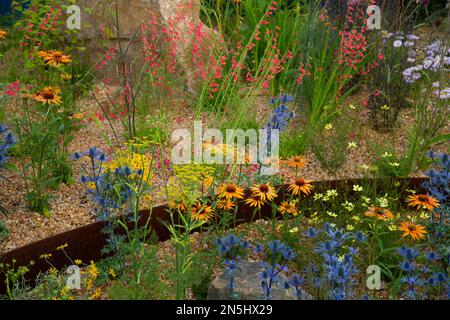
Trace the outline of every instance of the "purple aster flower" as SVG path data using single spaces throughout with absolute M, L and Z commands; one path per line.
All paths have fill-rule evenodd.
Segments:
M 394 40 L 393 46 L 394 48 L 398 48 L 402 46 L 403 44 L 404 43 L 400 40 L 396 40 L 395 42 Z

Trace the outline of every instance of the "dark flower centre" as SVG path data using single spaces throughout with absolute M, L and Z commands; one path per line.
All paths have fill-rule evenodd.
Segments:
M 264 185 L 261 185 L 259 189 L 260 189 L 261 192 L 265 193 L 269 192 L 269 188 L 266 184 L 262 184 Z
M 410 225 L 409 227 L 408 225 L 408 229 L 411 233 L 412 232 L 416 231 L 416 227 L 412 225 Z
M 228 193 L 232 193 L 236 192 L 236 188 L 232 185 L 228 185 L 230 186 L 227 186 L 226 191 Z
M 49 100 L 55 99 L 53 98 L 55 97 L 53 93 L 49 92 L 44 92 L 43 95 L 44 99 Z
M 296 180 L 295 183 L 297 186 L 304 186 L 305 184 L 305 180 L 300 178 Z
M 420 195 L 418 198 L 419 201 L 423 202 L 427 202 L 428 201 L 428 197 L 424 195 Z

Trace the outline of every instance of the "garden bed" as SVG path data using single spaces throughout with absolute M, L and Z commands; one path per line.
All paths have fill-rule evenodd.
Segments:
M 205 299 L 210 285 L 220 297 L 240 298 L 233 293 L 233 274 L 239 263 L 251 271 L 250 284 L 241 273 L 242 297 L 271 297 L 271 284 L 283 285 L 275 296 L 282 299 L 304 292 L 313 299 L 358 299 L 363 296 L 378 299 L 442 299 L 449 296 L 449 215 L 450 67 L 450 17 L 443 1 L 350 1 L 196 0 L 150 1 L 117 0 L 82 1 L 68 8 L 64 0 L 13 0 L 10 16 L 0 20 L 0 299 Z M 69 283 L 65 267 L 71 265 L 80 275 L 76 292 Z M 379 269 L 376 291 L 366 281 L 366 268 Z M 66 11 L 75 13 L 66 21 Z
M 5 253 L 0 256 L 0 262 L 11 263 L 14 259 L 16 267 L 29 265 L 30 261 L 34 262 L 26 276 L 26 280 L 33 282 L 39 273 L 45 273 L 51 266 L 40 257 L 46 255 L 52 255 L 52 266 L 59 269 L 69 266 L 73 260 L 78 259 L 85 261 L 97 261 L 104 257 L 101 252 L 106 243 L 107 237 L 102 231 L 105 226 L 104 222 L 100 221 L 53 236 Z M 150 217 L 150 225 L 160 243 L 170 239 L 170 234 L 163 222 L 170 222 L 170 214 L 167 205 L 156 207 L 151 212 L 147 210 L 140 212 L 140 227 L 144 225 Z M 236 224 L 230 227 L 235 227 L 241 224 L 250 223 L 258 219 L 273 219 L 273 214 L 270 206 L 265 205 L 256 217 L 251 207 L 241 205 L 236 215 Z M 340 191 L 344 189 L 351 190 L 351 186 L 356 184 L 360 185 L 364 183 L 378 183 L 382 181 L 354 179 L 350 180 L 318 181 L 314 183 L 316 193 L 330 188 Z M 400 180 L 399 190 L 413 189 L 420 193 L 422 184 L 427 178 L 409 178 Z M 279 191 L 280 196 L 276 201 L 277 205 L 283 201 L 287 186 L 282 186 Z M 5 293 L 4 280 L 4 275 L 0 274 L 0 294 Z M 56 248 L 68 245 L 64 253 Z M 251 192 L 247 189 L 246 193 L 247 197 Z M 178 221 L 175 213 L 174 220 Z M 397 194 L 401 197 L 405 195 Z

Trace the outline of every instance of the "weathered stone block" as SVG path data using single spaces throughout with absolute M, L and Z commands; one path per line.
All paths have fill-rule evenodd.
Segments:
M 263 300 L 263 293 L 261 287 L 261 283 L 260 274 L 262 270 L 260 263 L 243 261 L 238 263 L 239 268 L 235 273 L 235 286 L 234 293 L 239 300 Z M 207 298 L 209 300 L 230 300 L 230 290 L 229 285 L 230 279 L 227 272 L 223 272 L 213 280 L 209 288 Z M 278 283 L 272 286 L 272 300 L 298 300 L 297 296 L 294 289 L 285 289 L 284 284 L 286 279 L 283 275 Z M 307 293 L 302 290 L 301 300 L 310 300 L 313 298 Z

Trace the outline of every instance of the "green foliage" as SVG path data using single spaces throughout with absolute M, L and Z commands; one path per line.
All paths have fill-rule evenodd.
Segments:
M 23 278 L 24 275 L 29 271 L 29 267 L 35 263 L 31 262 L 26 266 L 22 266 L 16 267 L 16 262 L 14 259 L 11 263 L 0 263 L 0 274 L 4 274 L 5 278 L 6 290 L 6 298 L 12 301 L 16 297 L 18 290 L 19 283 Z
M 0 220 L 0 244 L 5 240 L 6 240 L 9 235 L 9 231 L 6 225 L 3 221 Z
M 306 132 L 297 128 L 289 132 L 283 133 L 280 138 L 280 157 L 283 159 L 298 155 L 302 155 L 308 150 L 309 144 L 310 139 Z
M 213 274 L 213 270 L 217 263 L 215 256 L 216 256 L 215 252 L 198 252 L 193 258 L 190 278 L 191 288 L 194 295 L 197 300 L 206 300 L 207 295 L 210 284 L 212 280 Z
M 114 281 L 112 283 L 107 292 L 108 298 L 115 300 L 141 300 L 162 299 L 166 299 L 170 298 L 170 289 L 161 279 L 161 266 L 158 262 L 157 257 L 157 249 L 154 247 L 149 247 L 142 258 L 144 261 L 144 271 L 142 275 L 142 280 L 139 284 L 134 281 L 132 276 L 129 277 L 125 276 Z
M 20 154 L 27 158 L 22 158 L 22 168 L 24 176 L 26 180 L 27 200 L 31 209 L 48 216 L 50 212 L 49 202 L 50 196 L 48 189 L 57 186 L 59 182 L 63 182 L 68 183 L 71 178 L 71 166 L 70 161 L 65 153 L 61 153 L 60 136 L 60 130 L 63 120 L 59 114 L 52 111 L 53 106 L 49 106 L 35 112 L 28 112 L 24 117 L 16 119 L 16 129 L 18 133 L 19 141 L 18 149 Z
M 347 111 L 341 111 L 330 123 L 326 124 L 324 128 L 318 128 L 313 137 L 313 141 L 311 148 L 324 169 L 336 176 L 337 172 L 345 163 L 353 145 L 357 148 L 358 144 L 355 140 L 351 141 L 351 134 L 355 134 L 355 131 L 357 120 L 351 117 L 349 112 Z

